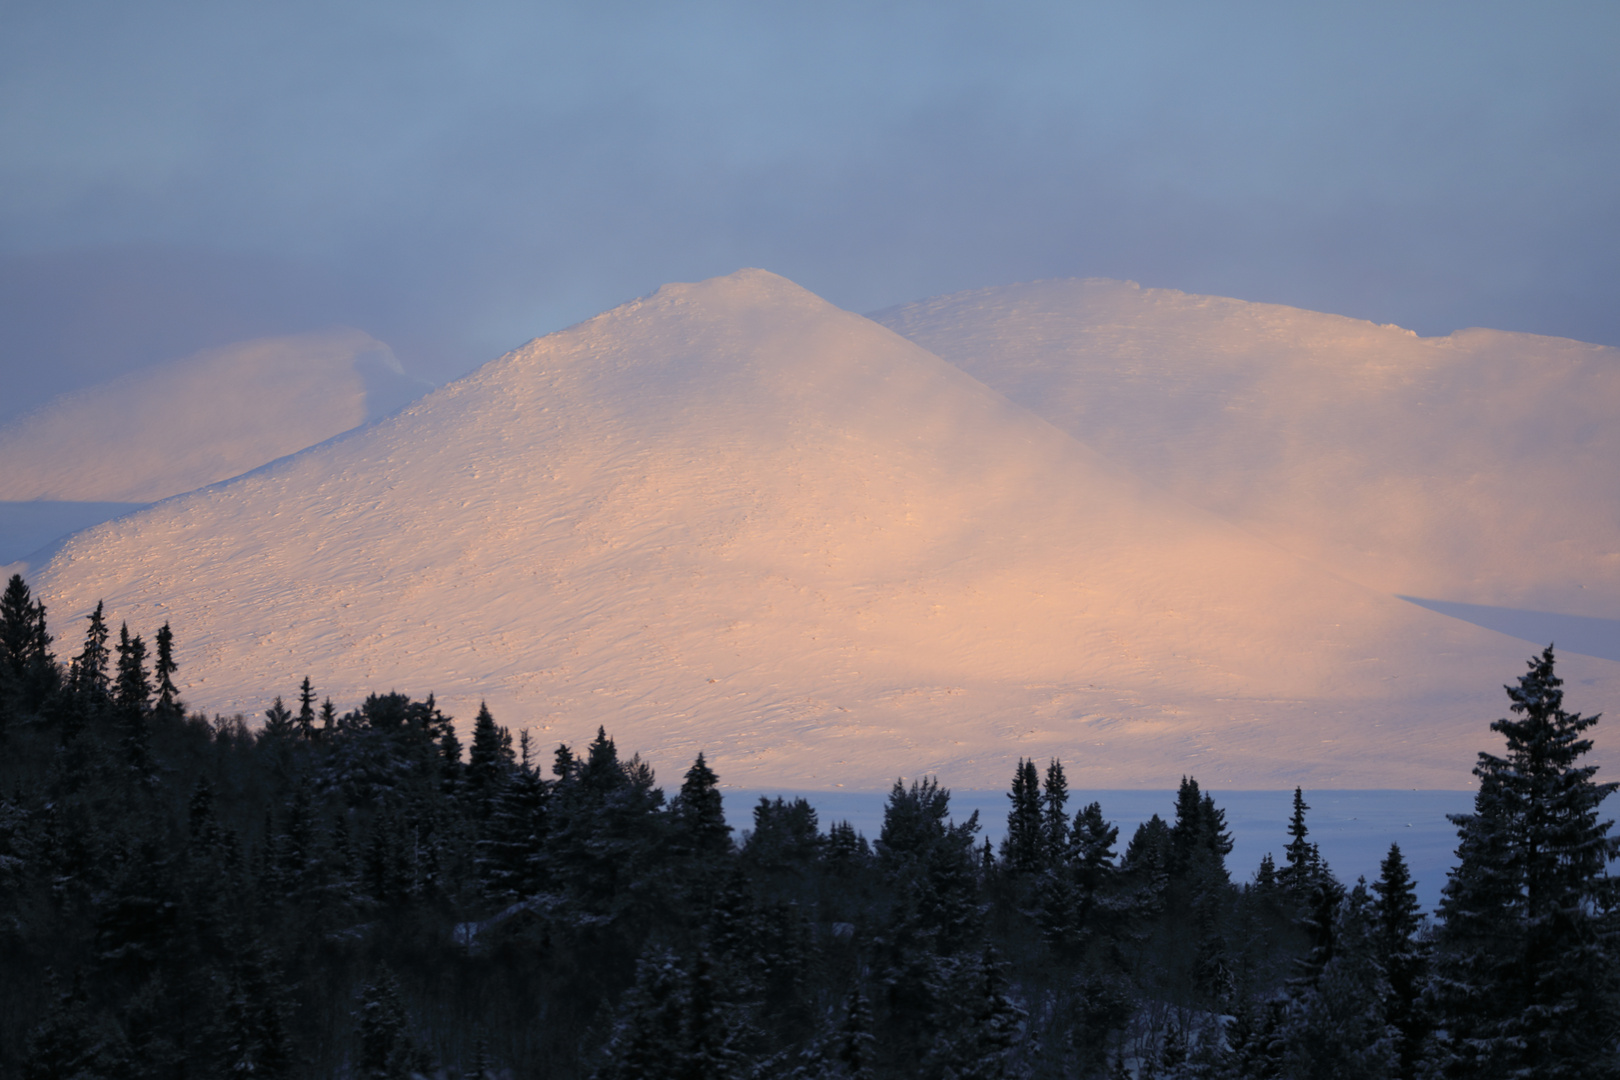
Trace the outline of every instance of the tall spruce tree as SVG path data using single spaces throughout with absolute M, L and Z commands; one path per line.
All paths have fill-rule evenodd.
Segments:
M 1093 801 L 1076 814 L 1072 831 L 1075 867 L 1078 880 L 1088 901 L 1104 887 L 1115 871 L 1115 847 L 1120 829 L 1105 819 L 1099 802 Z
M 35 611 L 30 589 L 20 574 L 13 574 L 0 600 L 0 660 L 20 679 L 25 671 L 31 645 L 34 639 L 33 626 Z
M 1052 758 L 1046 770 L 1042 805 L 1042 833 L 1045 864 L 1050 867 L 1065 866 L 1070 860 L 1070 824 L 1067 816 L 1068 786 L 1063 766 L 1058 759 Z
M 1137 921 L 1152 918 L 1162 913 L 1168 896 L 1172 845 L 1170 827 L 1155 813 L 1136 829 L 1126 847 L 1119 864 L 1123 879 L 1130 885 L 1128 891 L 1120 900 L 1120 910 L 1129 918 Z
M 1224 859 L 1232 851 L 1233 841 L 1226 827 L 1225 812 L 1217 807 L 1211 795 L 1201 792 L 1195 779 L 1184 776 L 1177 797 L 1175 821 L 1171 828 L 1170 872 L 1174 877 L 1192 880 L 1201 888 L 1226 884 L 1228 879 Z
M 1254 889 L 1263 895 L 1271 895 L 1279 888 L 1278 873 L 1271 853 L 1267 852 L 1262 858 L 1254 877 Z
M 149 777 L 151 772 L 151 734 L 147 714 L 150 702 L 151 689 L 146 663 L 146 648 L 140 635 L 130 636 L 126 623 L 122 624 L 117 649 L 117 672 L 114 690 L 114 702 L 124 734 L 123 747 L 126 760 L 133 769 L 144 777 Z
M 791 869 L 802 872 L 815 863 L 825 849 L 827 838 L 820 835 L 817 811 L 802 796 L 789 802 L 779 797 L 773 800 L 762 796 L 753 813 L 754 829 L 747 839 L 744 854 L 751 864 L 774 871 Z
M 1127 845 L 1122 861 L 1123 867 L 1135 874 L 1165 874 L 1170 861 L 1172 848 L 1171 829 L 1157 814 L 1152 814 L 1148 821 L 1140 823 Z
M 127 711 L 143 712 L 149 707 L 152 692 L 146 660 L 146 647 L 140 635 L 130 636 L 126 622 L 121 626 L 119 643 L 117 647 L 117 672 L 114 701 L 119 707 Z
M 1285 850 L 1286 865 L 1276 872 L 1278 881 L 1298 903 L 1307 903 L 1324 870 L 1317 845 L 1307 839 L 1309 832 L 1306 822 L 1306 813 L 1310 808 L 1303 798 L 1302 789 L 1297 786 L 1293 795 L 1293 806 L 1288 831 L 1290 841 Z
M 649 867 L 661 861 L 666 854 L 668 817 L 663 811 L 664 793 L 657 788 L 654 771 L 636 756 L 621 762 L 614 741 L 600 727 L 582 763 L 565 747 L 558 748 L 556 766 L 560 775 L 551 790 L 547 871 L 554 886 L 560 886 L 570 903 L 593 918 L 653 900 L 651 892 L 640 888 Z
M 265 723 L 261 732 L 263 736 L 271 738 L 286 738 L 294 733 L 293 715 L 285 706 L 280 695 L 276 695 L 270 709 L 265 712 Z
M 1054 760 L 1049 768 L 1045 810 L 1047 864 L 1037 884 L 1035 916 L 1046 944 L 1062 952 L 1083 945 L 1099 887 L 1112 863 L 1112 846 L 1118 831 L 1102 819 L 1100 805 L 1094 802 L 1076 814 L 1072 824 L 1065 820 L 1060 831 L 1053 819 L 1054 804 L 1061 815 L 1068 796 L 1060 764 Z
M 438 752 L 441 786 L 441 790 L 450 795 L 455 795 L 461 790 L 465 780 L 465 769 L 462 759 L 462 747 L 453 725 L 446 725 L 438 743 Z
M 106 698 L 108 682 L 107 670 L 109 657 L 107 645 L 109 633 L 105 620 L 103 603 L 99 601 L 96 607 L 87 618 L 88 624 L 83 649 L 72 661 L 70 683 L 74 690 L 96 698 Z
M 1039 774 L 1033 759 L 1026 761 L 1020 757 L 1009 794 L 1010 803 L 1007 831 L 1002 847 L 1002 859 L 1005 866 L 1015 873 L 1037 873 L 1043 864 L 1043 816 Z
M 683 852 L 704 860 L 722 857 L 731 850 L 731 828 L 725 821 L 722 799 L 717 776 L 705 762 L 701 751 L 685 776 L 681 789 L 671 808 L 675 824 L 676 842 Z
M 1508 691 L 1513 717 L 1496 720 L 1490 728 L 1506 740 L 1505 756 L 1481 752 L 1474 773 L 1479 782 L 1473 813 L 1451 816 L 1459 834 L 1458 861 L 1443 891 L 1433 994 L 1439 1031 L 1434 1058 L 1438 1074 L 1452 1078 L 1615 1076 L 1620 1023 L 1616 891 L 1605 867 L 1620 851 L 1620 842 L 1608 834 L 1613 822 L 1597 820 L 1600 803 L 1618 784 L 1594 782 L 1595 766 L 1578 764 L 1593 745 L 1584 733 L 1599 720 L 1566 711 L 1550 645 Z
M 509 737 L 503 739 L 504 729 L 497 725 L 486 704 L 481 702 L 476 719 L 466 767 L 464 771 L 465 781 L 476 806 L 481 814 L 487 814 L 490 801 L 505 781 L 514 762 Z
M 964 822 L 957 823 L 949 817 L 950 791 L 928 776 L 906 788 L 898 779 L 890 792 L 877 849 L 879 861 L 891 881 L 907 890 L 919 922 L 942 953 L 952 952 L 976 936 L 980 915 L 977 903 L 975 836 L 979 831 L 978 812 L 974 810 Z
M 21 576 L 13 574 L 0 601 L 0 686 L 9 685 L 12 693 L 19 696 L 21 705 L 26 708 L 37 708 L 54 684 L 56 674 L 54 660 L 49 650 L 52 639 L 47 631 L 45 606 L 32 600 L 31 592 Z M 8 704 L 0 700 L 0 709 Z
M 173 656 L 173 633 L 168 621 L 156 633 L 156 658 L 154 671 L 157 681 L 157 710 L 167 715 L 179 715 L 183 713 L 184 707 L 172 678 L 179 668 Z
M 477 843 L 477 870 L 482 888 L 493 900 L 506 901 L 528 898 L 541 890 L 544 883 L 545 844 L 548 828 L 549 785 L 529 762 L 525 751 L 525 760 L 495 799 L 482 837 Z M 527 751 L 527 736 L 525 732 L 524 745 Z
M 1196 780 L 1183 774 L 1177 795 L 1174 821 L 1171 828 L 1172 871 L 1179 873 L 1202 846 L 1203 834 L 1201 807 L 1202 796 Z
M 1419 937 L 1424 921 L 1412 879 L 1398 844 L 1392 844 L 1380 868 L 1380 878 L 1370 886 L 1376 898 L 1370 909 L 1375 954 L 1386 978 L 1385 1020 L 1393 1032 L 1396 1064 L 1394 1075 L 1400 1080 L 1413 1080 L 1417 1075 L 1422 1047 L 1430 1026 L 1420 1000 L 1428 969 L 1428 947 Z
M 829 828 L 825 850 L 826 863 L 838 874 L 847 875 L 864 865 L 871 857 L 871 848 L 866 838 L 856 830 L 848 820 L 836 822 Z
M 301 684 L 299 696 L 299 708 L 296 718 L 296 725 L 299 736 L 307 741 L 315 739 L 315 715 L 314 704 L 316 696 L 309 678 L 306 674 Z

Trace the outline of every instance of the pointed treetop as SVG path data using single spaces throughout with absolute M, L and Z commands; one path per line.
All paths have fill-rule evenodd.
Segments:
M 578 767 L 578 762 L 571 749 L 565 744 L 559 744 L 554 754 L 553 772 L 559 781 L 566 781 L 574 777 Z
M 178 690 L 172 680 L 173 674 L 178 671 L 178 665 L 173 658 L 173 633 L 168 621 L 156 633 L 156 655 L 155 674 L 157 678 L 158 709 L 178 715 L 184 711 L 178 696 Z
M 1061 866 L 1067 862 L 1070 854 L 1070 831 L 1066 808 L 1068 797 L 1068 785 L 1062 763 L 1056 758 L 1051 758 L 1045 776 L 1042 811 L 1043 815 L 1042 833 L 1044 846 L 1044 863 L 1049 866 Z
M 295 718 L 295 728 L 300 738 L 309 741 L 315 739 L 315 712 L 313 706 L 316 696 L 308 675 L 303 678 L 299 691 L 299 708 Z
M 466 770 L 467 783 L 477 794 L 492 791 L 502 783 L 514 763 L 510 745 L 510 738 L 505 729 L 497 725 L 486 703 L 481 702 L 475 721 Z
M 1309 841 L 1305 814 L 1310 808 L 1303 798 L 1302 789 L 1296 786 L 1291 817 L 1287 832 L 1291 839 L 1285 850 L 1286 865 L 1278 874 L 1280 882 L 1300 900 L 1304 900 L 1325 872 L 1317 845 Z
M 1094 884 L 1098 874 L 1112 867 L 1115 855 L 1114 848 L 1120 830 L 1105 819 L 1099 802 L 1093 801 L 1076 814 L 1072 832 L 1075 861 Z
M 130 636 L 126 623 L 122 623 L 117 651 L 118 656 L 115 700 L 122 707 L 139 710 L 145 709 L 150 703 L 151 689 L 146 662 L 146 647 L 140 635 Z
M 1610 1065 L 1617 1021 L 1613 913 L 1620 898 L 1607 866 L 1620 852 L 1620 841 L 1609 835 L 1613 822 L 1599 819 L 1600 804 L 1618 785 L 1594 782 L 1596 767 L 1578 761 L 1593 745 L 1583 734 L 1599 719 L 1565 711 L 1552 646 L 1547 647 L 1508 691 L 1513 716 L 1490 724 L 1507 742 L 1504 756 L 1480 752 L 1474 772 L 1479 779 L 1472 814 L 1451 815 L 1461 841 L 1442 896 L 1433 988 L 1438 1027 L 1446 1031 L 1448 1052 L 1458 1059 L 1452 1075 L 1541 1075 L 1548 1061 L 1557 1061 L 1563 1075 L 1602 1075 Z
M 285 706 L 281 697 L 277 694 L 270 709 L 265 712 L 265 723 L 261 733 L 264 737 L 281 738 L 293 734 L 293 715 Z
M 617 787 L 625 781 L 625 775 L 619 761 L 614 741 L 606 735 L 605 727 L 599 727 L 598 734 L 589 747 L 580 775 L 587 786 L 595 790 L 606 790 Z
M 105 693 L 107 686 L 107 668 L 109 657 L 107 642 L 109 634 L 104 617 L 104 604 L 99 600 L 95 609 L 87 618 L 88 622 L 83 649 L 73 661 L 70 680 L 76 690 L 94 693 Z
M 1392 951 L 1408 942 L 1420 928 L 1422 920 L 1421 906 L 1416 898 L 1415 883 L 1411 877 L 1398 843 L 1392 843 L 1388 853 L 1380 865 L 1380 877 L 1370 887 L 1377 899 L 1374 905 L 1374 918 L 1381 941 L 1385 948 Z
M 731 827 L 725 822 L 722 796 L 718 786 L 718 778 L 700 753 L 686 774 L 680 793 L 672 809 L 679 829 L 684 836 L 684 844 L 694 855 L 711 857 L 725 854 L 731 847 Z
M 13 574 L 0 601 L 0 662 L 8 665 L 14 675 L 21 678 L 37 654 L 42 654 L 50 639 L 44 631 L 44 607 L 34 603 L 29 588 L 20 574 Z
M 1519 884 L 1509 890 L 1540 918 L 1589 890 L 1620 851 L 1620 840 L 1608 835 L 1613 823 L 1598 821 L 1599 805 L 1620 783 L 1594 783 L 1597 766 L 1576 764 L 1593 746 L 1583 733 L 1601 718 L 1564 711 L 1562 681 L 1556 674 L 1552 645 L 1531 660 L 1516 686 L 1505 686 L 1515 717 L 1495 720 L 1490 728 L 1506 738 L 1506 757 L 1480 752 L 1474 773 L 1480 780 L 1474 814 L 1453 816 L 1463 843 L 1458 852 L 1463 864 L 1453 870 L 1442 907 L 1445 912 L 1453 886 L 1493 858 L 1489 852 L 1505 844 L 1518 855 L 1501 869 Z M 1517 821 L 1528 823 L 1530 835 L 1512 824 Z
M 1036 873 L 1042 868 L 1046 846 L 1043 839 L 1043 799 L 1038 772 L 1034 760 L 1019 758 L 1008 796 L 1010 803 L 1007 820 L 1007 831 L 1002 848 L 1002 858 L 1008 869 L 1017 873 Z

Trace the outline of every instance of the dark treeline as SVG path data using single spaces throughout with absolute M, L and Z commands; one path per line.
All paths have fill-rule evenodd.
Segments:
M 1608 863 L 1617 848 L 1596 812 L 1608 790 L 1581 761 L 1594 718 L 1564 712 L 1550 647 L 1509 690 L 1512 717 L 1491 725 L 1507 742 L 1503 756 L 1480 755 L 1475 813 L 1455 818 L 1462 844 L 1436 921 L 1424 920 L 1398 846 L 1373 883 L 1340 883 L 1310 841 L 1304 793 L 1279 831 L 1281 857 L 1233 879 L 1223 810 L 1189 777 L 1166 812 L 1123 839 L 1098 804 L 1071 805 L 1062 764 L 1020 760 L 1012 780 L 1006 838 L 998 850 L 950 812 L 948 792 L 931 779 L 893 785 L 878 838 L 821 822 L 806 801 L 761 800 L 741 837 L 725 823 L 717 778 L 700 755 L 667 799 L 646 762 L 622 755 L 604 731 L 586 747 L 539 750 L 480 710 L 466 747 L 434 701 L 384 693 L 342 713 L 308 684 L 269 707 L 262 724 L 188 714 L 175 689 L 176 646 L 167 624 L 145 639 L 107 626 L 99 606 L 60 663 L 40 603 L 13 577 L 0 611 L 0 1074 L 31 1080 L 157 1077 L 861 1078 L 1128 1077 L 1598 1077 L 1616 1073 L 1618 943 Z

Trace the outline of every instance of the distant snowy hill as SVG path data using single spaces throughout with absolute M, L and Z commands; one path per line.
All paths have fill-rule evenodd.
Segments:
M 1535 634 L 1540 611 L 1613 620 L 1620 616 L 1620 350 L 1556 338 L 1473 329 L 1436 339 L 1340 316 L 1100 280 L 1059 280 L 972 291 L 900 306 L 872 316 L 1117 462 L 1142 479 L 1363 585 L 1385 592 L 1462 604 L 1535 609 L 1517 620 Z M 1585 624 L 1571 624 L 1570 633 L 1593 637 Z
M 66 643 L 98 598 L 137 632 L 173 620 L 188 701 L 210 710 L 257 713 L 306 674 L 344 706 L 371 690 L 433 691 L 463 721 L 486 696 L 500 721 L 549 741 L 586 739 L 600 723 L 669 774 L 705 749 L 726 781 L 758 787 L 882 786 L 898 774 L 935 770 L 957 786 L 1002 787 L 1018 754 L 1062 755 L 1078 787 L 1172 786 L 1183 770 L 1214 787 L 1462 787 L 1524 646 L 1352 582 L 1149 482 L 917 345 L 761 270 L 673 286 L 521 348 L 386 419 L 242 476 L 75 535 L 34 576 Z M 1576 658 L 1568 667 L 1577 708 L 1617 686 L 1614 663 Z
M 388 347 L 358 330 L 340 330 L 243 342 L 142 370 L 119 379 L 56 398 L 0 427 L 0 501 L 150 502 L 232 477 L 397 409 L 429 388 L 404 373 Z

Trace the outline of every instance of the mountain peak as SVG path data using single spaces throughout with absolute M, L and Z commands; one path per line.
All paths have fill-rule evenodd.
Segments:
M 202 709 L 255 715 L 305 675 L 340 703 L 390 688 L 434 694 L 464 720 L 486 698 L 503 723 L 551 739 L 585 739 L 601 724 L 658 761 L 680 765 L 702 749 L 733 782 L 807 787 L 883 783 L 924 769 L 969 786 L 999 786 L 1016 754 L 1061 755 L 1081 784 L 1119 787 L 1166 783 L 1190 759 L 1211 785 L 1274 786 L 1295 782 L 1446 784 L 1477 733 L 1475 717 L 1428 719 L 1422 746 L 1399 741 L 1349 760 L 1343 746 L 1366 747 L 1364 712 L 1399 719 L 1464 685 L 1482 699 L 1518 649 L 1492 647 L 1488 633 L 1350 585 L 1146 484 L 923 348 L 772 273 L 753 271 L 673 286 L 528 345 L 433 393 L 388 421 L 75 536 L 62 545 L 35 584 L 53 611 L 70 620 L 105 599 L 111 617 L 137 628 L 170 620 L 181 645 L 185 698 Z M 1478 659 L 1437 666 L 1436 650 Z
M 812 292 L 783 276 L 759 268 L 743 268 L 732 273 L 695 282 L 667 283 L 647 296 L 597 317 L 611 316 L 622 311 L 646 312 L 694 305 L 725 319 L 751 309 L 788 307 L 846 314 Z

